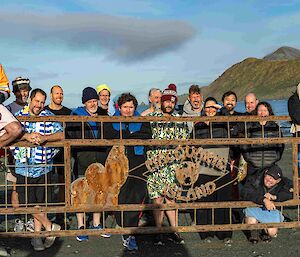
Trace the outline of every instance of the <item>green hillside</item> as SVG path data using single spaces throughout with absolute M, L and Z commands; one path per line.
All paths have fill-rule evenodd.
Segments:
M 243 100 L 246 94 L 250 92 L 255 93 L 260 100 L 275 99 L 287 99 L 295 90 L 297 85 L 300 81 L 300 50 L 290 47 L 284 46 L 269 54 L 262 59 L 254 58 L 248 58 L 239 63 L 235 64 L 226 70 L 225 72 L 209 85 L 201 88 L 205 99 L 208 96 L 214 96 L 219 102 L 224 92 L 231 90 L 237 93 L 238 100 Z M 185 94 L 180 96 L 179 97 L 179 103 L 183 104 L 189 95 Z
M 288 98 L 295 89 L 295 87 L 300 81 L 300 58 L 284 61 L 272 61 L 253 58 L 248 58 L 243 61 L 234 65 L 228 69 L 219 77 L 207 87 L 203 88 L 203 92 L 205 97 L 210 95 L 215 97 L 219 100 L 224 92 L 231 90 L 235 91 L 239 99 L 242 99 L 249 92 L 253 92 L 257 95 L 259 99 L 281 99 Z

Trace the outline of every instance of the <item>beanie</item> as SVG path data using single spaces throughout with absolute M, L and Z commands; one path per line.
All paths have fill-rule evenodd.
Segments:
M 111 93 L 111 91 L 109 87 L 105 84 L 101 84 L 96 87 L 96 88 L 98 95 L 102 90 L 106 89 L 109 93 L 110 95 Z
M 20 90 L 26 88 L 29 92 L 32 89 L 30 85 L 30 80 L 28 78 L 18 77 L 16 79 L 12 81 L 13 91 L 13 93 L 15 93 Z
M 98 100 L 98 96 L 97 92 L 94 88 L 90 87 L 87 87 L 83 89 L 82 96 L 82 102 L 83 104 L 88 101 L 92 99 L 94 99 Z
M 162 102 L 168 100 L 172 101 L 173 102 L 177 103 L 178 96 L 177 95 L 177 89 L 175 84 L 169 84 L 168 88 L 165 89 L 162 94 L 161 100 Z

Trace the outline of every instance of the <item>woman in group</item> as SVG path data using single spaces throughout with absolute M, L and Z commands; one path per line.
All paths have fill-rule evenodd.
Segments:
M 219 189 L 218 188 L 230 181 L 231 177 L 229 164 L 225 172 L 211 167 L 204 163 L 200 163 L 200 174 L 198 179 L 194 186 L 201 186 L 208 182 L 213 181 L 216 183 L 216 191 L 210 195 L 204 197 L 199 200 L 201 202 L 210 202 L 227 201 L 231 200 L 231 185 L 228 185 Z M 227 124 L 223 122 L 214 122 L 206 121 L 202 122 L 196 123 L 194 129 L 196 139 L 201 139 L 210 138 L 214 139 L 221 138 L 227 138 L 228 136 Z M 230 220 L 230 214 L 228 209 L 223 209 L 217 208 L 213 213 L 211 209 L 198 209 L 196 213 L 196 225 L 205 225 L 212 224 L 214 219 L 214 224 L 229 224 Z M 201 239 L 211 243 L 211 239 L 215 236 L 219 239 L 224 241 L 225 244 L 231 244 L 232 231 L 211 231 L 209 232 L 199 232 Z M 221 107 L 213 97 L 208 97 L 204 103 L 204 116 L 211 117 L 219 115 L 218 111 Z M 229 152 L 229 147 L 222 145 L 208 146 L 210 145 L 201 145 L 207 151 L 212 152 L 228 160 Z
M 120 204 L 141 204 L 145 198 L 147 193 L 146 179 L 143 175 L 147 170 L 144 164 L 145 161 L 144 146 L 125 146 L 125 153 L 129 163 L 129 174 L 126 181 L 119 191 L 118 202 Z M 122 134 L 122 139 L 144 139 L 151 138 L 151 130 L 149 122 L 142 123 L 134 122 L 118 122 L 114 123 L 104 123 L 104 139 L 120 139 L 120 130 Z M 129 93 L 123 93 L 118 99 L 117 103 L 119 109 L 115 112 L 114 116 L 120 116 L 127 117 L 140 116 L 136 110 L 138 103 L 136 98 Z M 124 212 L 123 217 L 123 223 L 120 212 L 116 212 L 115 215 L 118 225 L 126 227 L 137 227 L 138 225 L 140 212 L 136 211 L 129 212 Z M 129 250 L 137 250 L 138 248 L 134 235 L 123 235 L 122 237 L 124 246 Z
M 241 147 L 243 156 L 245 160 L 248 164 L 248 168 L 246 180 L 245 184 L 249 178 L 256 175 L 257 180 L 260 181 L 263 174 L 263 170 L 271 166 L 281 159 L 284 148 L 284 144 L 269 144 L 258 144 L 244 145 Z M 277 123 L 273 121 L 261 121 L 255 122 L 247 123 L 247 138 L 272 138 L 281 136 L 281 132 L 279 127 Z M 256 106 L 255 114 L 260 117 L 266 117 L 274 115 L 271 105 L 267 102 L 261 102 Z

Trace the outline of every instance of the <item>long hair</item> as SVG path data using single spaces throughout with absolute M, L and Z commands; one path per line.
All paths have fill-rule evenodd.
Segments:
M 262 105 L 266 107 L 268 111 L 270 116 L 274 115 L 274 113 L 272 107 L 268 102 L 262 101 L 263 102 L 259 102 L 256 107 L 255 112 L 254 114 L 257 115 L 257 111 L 259 106 Z

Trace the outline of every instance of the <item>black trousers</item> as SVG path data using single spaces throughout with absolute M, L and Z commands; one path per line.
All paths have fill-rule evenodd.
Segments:
M 229 209 L 223 209 L 217 208 L 219 209 L 214 209 L 214 214 L 211 209 L 197 209 L 196 214 L 196 225 L 222 224 L 229 224 L 230 220 L 230 213 Z M 211 195 L 201 198 L 198 202 L 213 202 L 230 201 L 232 193 L 231 191 L 232 189 L 231 184 L 216 191 Z M 208 237 L 212 237 L 216 236 L 218 239 L 222 240 L 226 238 L 232 238 L 232 231 L 211 231 L 209 232 L 198 232 L 202 240 Z M 198 185 L 204 184 L 210 181 L 214 180 L 219 177 L 213 176 L 200 174 L 197 184 Z M 231 180 L 231 176 L 230 173 L 220 179 L 216 182 L 217 188 L 223 185 Z
M 147 194 L 147 186 L 146 181 L 141 178 L 143 178 L 142 173 L 146 171 L 146 167 L 143 166 L 131 173 L 130 173 L 125 183 L 122 187 L 119 194 L 118 200 L 120 204 L 142 204 Z M 116 221 L 119 226 L 130 227 L 134 227 L 138 226 L 140 211 L 130 211 L 124 212 L 123 217 L 123 225 L 122 223 L 121 212 L 115 212 Z M 135 177 L 130 177 L 131 174 Z

